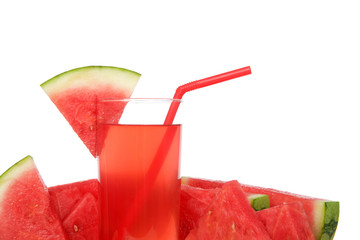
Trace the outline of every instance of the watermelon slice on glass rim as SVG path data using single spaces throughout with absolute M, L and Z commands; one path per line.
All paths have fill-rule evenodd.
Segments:
M 138 73 L 122 68 L 103 66 L 87 66 L 67 71 L 56 76 L 41 84 L 42 88 L 65 118 L 69 123 L 73 129 L 84 143 L 94 157 L 96 156 L 96 124 L 97 120 L 96 103 L 97 99 L 105 98 L 109 99 L 130 98 L 141 75 Z M 107 112 L 118 119 L 120 119 L 124 107 L 119 107 Z

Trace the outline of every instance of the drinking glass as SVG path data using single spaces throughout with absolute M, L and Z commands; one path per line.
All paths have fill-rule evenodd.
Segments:
M 105 240 L 128 239 L 139 239 L 174 240 L 178 239 L 179 219 L 180 180 L 180 173 L 179 168 L 180 158 L 181 125 L 175 119 L 174 123 L 164 125 L 165 116 L 172 102 L 180 103 L 180 100 L 173 99 L 112 99 L 108 100 L 102 99 L 97 102 L 97 156 L 99 167 L 100 193 L 99 197 L 100 209 L 100 239 Z

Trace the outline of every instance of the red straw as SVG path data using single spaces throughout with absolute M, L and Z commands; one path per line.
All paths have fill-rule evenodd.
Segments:
M 182 99 L 183 95 L 187 92 L 197 89 L 212 85 L 218 83 L 250 74 L 251 74 L 251 70 L 249 66 L 242 68 L 231 71 L 210 77 L 203 79 L 195 81 L 190 82 L 186 84 L 179 86 L 176 91 L 174 95 L 173 99 Z M 167 115 L 164 123 L 165 125 L 172 124 L 173 121 L 180 103 L 179 101 L 174 101 L 171 105 Z
M 151 189 L 164 162 L 166 155 L 167 154 L 160 150 L 164 145 L 172 141 L 175 135 L 175 130 L 171 128 L 167 130 L 153 161 L 152 162 L 148 170 L 146 175 L 144 177 L 144 181 L 141 187 L 138 191 L 132 203 L 127 212 L 127 214 L 124 220 L 124 225 L 128 227 L 133 224 Z M 187 83 L 178 87 L 174 95 L 173 99 L 181 99 L 185 93 L 190 91 L 211 85 L 232 79 L 251 74 L 251 70 L 250 67 L 245 67 L 239 69 L 228 72 L 203 79 Z M 173 121 L 180 103 L 179 101 L 173 101 L 170 107 L 166 118 L 164 124 L 172 124 Z

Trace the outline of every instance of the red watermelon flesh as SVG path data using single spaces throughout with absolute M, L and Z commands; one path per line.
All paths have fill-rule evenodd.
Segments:
M 21 160 L 6 171 L 0 178 L 0 240 L 7 240 L 21 239 L 31 240 L 63 240 L 67 238 L 63 229 L 58 215 L 51 205 L 48 191 L 31 157 L 29 156 Z
M 215 197 L 221 190 L 221 188 L 217 188 L 205 189 L 197 187 L 186 185 L 181 185 L 180 210 L 180 235 L 179 240 L 183 239 L 187 236 L 191 229 L 195 227 L 197 222 L 199 218 L 205 214 L 207 209 Z M 257 211 L 269 207 L 269 203 L 268 199 L 266 195 L 253 194 L 245 193 L 248 200 L 253 209 Z
M 49 187 L 49 192 L 52 205 L 56 209 L 60 217 L 63 221 L 74 209 L 78 202 L 82 200 L 86 194 L 91 193 L 96 200 L 98 199 L 99 183 L 97 179 L 92 179 L 83 181 L 66 184 L 52 187 Z
M 140 74 L 126 69 L 106 66 L 89 66 L 71 70 L 58 75 L 40 85 L 77 134 L 87 147 L 93 156 L 96 156 L 96 137 L 97 115 L 97 99 L 117 99 L 130 97 L 140 77 Z M 114 106 L 110 112 L 118 121 L 123 111 L 123 107 L 117 110 Z
M 315 239 L 311 228 L 309 224 L 303 207 L 300 202 L 295 202 L 291 203 L 287 203 L 283 204 L 263 210 L 257 212 L 258 217 L 262 221 L 266 228 L 272 240 L 282 240 L 286 239 L 297 240 L 313 240 Z
M 313 232 L 315 239 L 333 239 L 336 231 L 339 215 L 339 202 L 326 200 L 305 196 L 282 191 L 274 189 L 258 187 L 249 185 L 241 184 L 243 190 L 248 192 L 265 194 L 269 196 L 270 202 L 270 206 L 276 206 L 280 205 L 284 203 L 296 202 L 300 202 L 302 205 L 306 214 L 309 223 Z
M 206 189 L 217 188 L 221 187 L 220 188 L 224 185 L 225 181 L 213 180 L 197 178 L 187 177 L 182 177 L 181 180 L 182 185 L 187 185 L 191 186 Z
M 205 214 L 199 218 L 195 228 L 191 230 L 189 234 L 186 238 L 186 240 L 196 239 L 201 240 L 222 240 L 226 239 L 241 240 L 271 240 L 263 224 L 258 219 L 254 209 L 250 205 L 248 200 L 237 181 L 231 181 L 224 184 L 220 191 L 213 200 L 207 209 Z
M 205 214 L 207 209 L 212 201 L 220 190 L 221 189 L 203 189 L 190 186 L 183 185 L 181 186 L 180 209 L 181 209 L 180 214 L 180 225 L 179 234 L 180 232 L 179 240 L 185 239 L 185 238 L 193 228 L 195 228 L 197 222 L 199 218 Z
M 69 239 L 72 240 L 86 239 L 87 240 L 99 240 L 99 220 L 97 200 L 91 193 L 86 193 L 80 202 L 76 205 L 74 210 L 65 218 L 63 222 L 63 226 Z
M 304 209 L 316 240 L 319 240 L 323 238 L 328 239 L 333 239 L 336 231 L 339 217 L 339 202 L 320 199 L 296 194 L 277 190 L 275 189 L 253 186 L 244 184 L 240 184 L 242 188 L 245 192 L 263 194 L 268 195 L 271 207 L 283 204 L 284 203 L 295 202 L 297 201 L 302 203 Z M 182 184 L 183 184 L 205 188 L 220 187 L 224 185 L 225 181 L 218 181 L 186 177 L 182 177 Z

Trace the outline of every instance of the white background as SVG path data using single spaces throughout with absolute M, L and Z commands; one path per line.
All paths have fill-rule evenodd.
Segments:
M 182 152 L 182 175 L 224 180 L 237 179 L 244 183 L 269 187 L 341 202 L 341 218 L 335 239 L 351 239 L 358 234 L 359 199 L 360 121 L 360 41 L 359 32 L 360 16 L 356 1 L 254 1 L 248 3 L 241 1 L 97 1 L 34 1 L 1 1 L 0 6 L 0 147 L 1 153 L 0 172 L 4 171 L 14 163 L 27 155 L 32 155 L 47 186 L 96 177 L 96 162 L 40 87 L 41 83 L 65 70 L 90 65 L 109 65 L 131 69 L 143 74 L 133 97 L 172 97 L 176 87 L 184 83 L 250 65 L 254 74 L 186 94 L 181 111 L 184 122 Z

